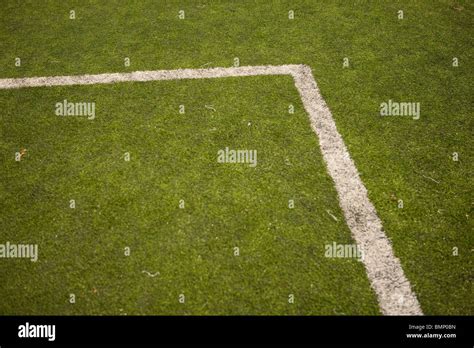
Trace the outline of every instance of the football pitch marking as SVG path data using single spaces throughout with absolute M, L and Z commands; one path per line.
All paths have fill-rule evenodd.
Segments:
M 33 87 L 104 84 L 123 82 L 138 82 L 189 79 L 235 77 L 270 75 L 292 75 L 305 109 L 309 116 L 312 129 L 316 133 L 327 169 L 334 182 L 339 200 L 345 219 L 354 239 L 364 252 L 363 262 L 371 285 L 376 294 L 382 313 L 386 315 L 423 315 L 422 310 L 407 278 L 404 273 L 399 260 L 394 254 L 391 243 L 385 234 L 380 220 L 373 205 L 370 201 L 365 187 L 353 162 L 341 136 L 338 132 L 330 111 L 320 93 L 310 67 L 305 65 L 282 65 L 278 66 L 249 66 L 226 68 L 189 69 L 142 71 L 127 73 L 107 73 L 103 74 L 0 79 L 0 89 L 9 89 Z

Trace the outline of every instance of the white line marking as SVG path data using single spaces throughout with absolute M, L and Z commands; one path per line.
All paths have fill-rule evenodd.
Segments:
M 363 261 L 371 284 L 377 296 L 382 313 L 386 315 L 423 315 L 417 299 L 404 273 L 399 260 L 394 255 L 391 244 L 384 231 L 375 209 L 368 197 L 367 191 L 337 129 L 331 113 L 322 97 L 312 74 L 311 68 L 305 65 L 283 65 L 279 66 L 252 66 L 225 68 L 142 71 L 127 73 L 112 73 L 89 75 L 19 78 L 0 79 L 0 89 L 7 89 L 29 87 L 79 85 L 115 83 L 120 82 L 139 82 L 164 80 L 212 78 L 271 75 L 292 75 L 305 109 L 309 115 L 311 126 L 318 137 L 322 153 L 330 175 L 334 181 L 341 207 L 348 225 L 357 244 L 361 246 L 365 253 Z

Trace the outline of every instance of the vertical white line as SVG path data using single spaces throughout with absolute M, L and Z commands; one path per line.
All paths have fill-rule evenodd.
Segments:
M 338 132 L 330 111 L 320 93 L 310 68 L 306 66 L 301 66 L 293 71 L 293 76 L 305 108 L 309 115 L 312 128 L 318 136 L 321 149 L 323 156 L 338 193 L 340 205 L 343 211 L 347 223 L 357 244 L 362 247 L 364 254 L 363 261 L 371 284 L 376 294 L 383 314 L 390 315 L 419 315 L 423 314 L 417 299 L 404 273 L 399 260 L 394 255 L 391 244 L 384 232 L 381 221 L 378 217 L 375 209 L 368 197 L 367 191 L 359 176 L 357 169 L 348 152 L 341 136 Z

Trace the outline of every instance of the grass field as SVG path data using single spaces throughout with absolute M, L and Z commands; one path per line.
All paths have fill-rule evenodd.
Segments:
M 353 242 L 315 136 L 291 78 L 266 76 L 210 80 L 176 81 L 0 90 L 0 242 L 39 243 L 39 261 L 0 259 L 0 314 L 380 314 L 379 308 L 362 263 L 354 259 L 324 258 L 325 244 Z M 267 1 L 142 1 L 127 5 L 118 1 L 3 1 L 0 16 L 0 78 L 86 74 L 146 70 L 231 66 L 237 56 L 241 65 L 309 64 L 391 242 L 425 314 L 474 315 L 472 197 L 473 123 L 472 119 L 474 6 L 467 1 L 372 2 L 306 1 Z M 216 151 L 225 147 L 258 149 L 258 166 L 217 164 Z M 55 116 L 54 104 L 63 100 L 96 102 L 95 120 Z M 379 116 L 379 105 L 388 100 L 421 102 L 421 119 Z M 29 150 L 24 159 L 16 163 L 14 155 L 21 147 Z M 76 304 L 69 303 L 69 294 L 76 294 Z M 288 104 L 295 106 L 295 114 L 288 114 Z M 76 200 L 76 209 L 69 208 L 70 198 Z M 295 200 L 295 209 L 288 209 L 289 199 Z M 186 296 L 185 304 L 178 302 L 180 293 Z M 69 19 L 70 10 L 76 10 L 76 19 Z M 287 19 L 290 9 L 296 14 L 293 20 Z M 453 67 L 453 57 L 459 58 L 459 67 Z M 343 68 L 343 58 L 349 58 L 349 67 Z M 124 152 L 130 152 L 130 162 L 124 161 Z M 185 10 L 185 19 L 177 18 L 180 10 Z M 397 19 L 399 9 L 404 11 L 404 19 Z M 130 58 L 130 67 L 124 66 L 124 57 Z M 131 248 L 130 256 L 123 255 L 126 246 Z M 234 247 L 240 247 L 240 256 L 234 256 Z M 294 303 L 288 303 L 288 295 L 294 294 Z M 21 57 L 21 66 L 15 66 L 16 57 Z M 160 275 L 151 278 L 143 270 Z M 179 104 L 187 109 L 180 115 Z

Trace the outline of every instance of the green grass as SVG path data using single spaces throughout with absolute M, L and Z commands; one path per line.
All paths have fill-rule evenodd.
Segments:
M 330 263 L 320 258 L 324 243 L 350 239 L 347 227 L 328 218 L 325 208 L 341 214 L 314 137 L 290 81 L 279 78 L 249 78 L 220 81 L 178 82 L 6 91 L 1 91 L 1 233 L 4 240 L 19 236 L 49 244 L 56 233 L 58 241 L 45 251 L 48 263 L 28 264 L 19 260 L 0 263 L 2 278 L 8 275 L 0 294 L 13 300 L 0 303 L 0 313 L 115 313 L 115 297 L 128 313 L 222 313 L 377 313 L 361 264 L 350 261 Z M 346 1 L 198 1 L 138 2 L 126 7 L 121 1 L 33 2 L 5 1 L 0 16 L 0 62 L 2 77 L 57 75 L 195 67 L 211 62 L 210 66 L 230 66 L 236 56 L 243 65 L 304 63 L 310 65 L 389 237 L 426 314 L 474 314 L 473 291 L 472 154 L 473 6 L 469 1 L 358 1 L 353 4 Z M 218 166 L 210 160 L 217 147 L 227 144 L 253 146 L 271 157 L 261 157 L 257 169 Z M 65 96 L 69 99 L 94 100 L 102 110 L 93 122 L 56 119 L 51 106 Z M 378 117 L 379 104 L 388 100 L 421 102 L 421 120 Z M 145 267 L 163 269 L 162 283 L 138 273 Z M 62 298 L 74 285 L 82 300 L 73 308 Z M 252 251 L 252 256 L 228 257 L 235 242 Z M 174 304 L 180 291 L 195 293 L 184 309 Z M 21 145 L 30 149 L 27 161 L 17 164 L 12 157 Z M 297 192 L 301 206 L 294 211 L 284 210 L 286 200 Z M 74 212 L 64 208 L 71 194 L 83 202 Z M 293 120 L 283 115 L 290 101 L 299 107 Z M 134 257 L 120 258 L 124 243 L 131 244 Z M 129 149 L 135 159 L 126 166 L 118 158 Z M 286 295 L 294 290 L 297 300 L 292 308 L 285 304 Z M 218 110 L 214 117 L 201 107 L 213 102 Z M 187 105 L 186 118 L 176 115 L 179 103 Z M 180 197 L 189 202 L 184 212 L 175 208 Z M 270 278 L 262 278 L 259 265 L 268 265 Z M 282 157 L 295 157 L 294 167 L 285 166 Z M 131 57 L 132 67 L 124 68 L 123 57 Z M 71 8 L 77 11 L 77 20 L 67 19 Z M 342 69 L 343 57 L 350 58 L 350 68 Z M 90 287 L 98 286 L 100 296 L 92 297 Z M 22 67 L 14 67 L 14 57 L 22 57 Z M 451 67 L 452 57 L 459 57 L 460 67 Z M 397 10 L 404 9 L 405 20 L 397 20 Z M 177 12 L 184 8 L 186 20 L 178 20 Z M 256 125 L 246 129 L 247 120 L 261 120 Z M 452 152 L 459 152 L 459 162 L 451 161 Z M 288 20 L 289 9 L 295 10 L 296 19 Z M 397 209 L 397 199 L 404 200 L 404 209 Z M 459 256 L 452 256 L 453 247 L 459 248 Z
M 256 77 L 215 80 L 181 81 L 8 91 L 1 91 L 5 107 L 2 124 L 8 131 L 2 139 L 2 175 L 3 181 L 1 213 L 4 240 L 39 243 L 40 260 L 36 265 L 24 259 L 2 262 L 0 292 L 5 299 L 0 306 L 1 313 L 54 314 L 290 314 L 378 314 L 377 304 L 361 263 L 354 259 L 330 259 L 324 257 L 324 244 L 351 243 L 350 233 L 342 218 L 334 188 L 325 168 L 316 139 L 301 105 L 291 77 Z M 55 116 L 52 106 L 65 95 L 70 100 L 95 100 L 98 109 L 95 121 Z M 236 149 L 257 149 L 258 164 L 254 169 L 245 164 L 217 164 L 217 151 L 227 146 Z M 15 163 L 13 155 L 20 143 L 31 150 L 23 161 Z M 77 294 L 77 303 L 72 305 L 67 302 L 69 293 Z M 179 114 L 178 105 L 186 99 L 186 114 Z M 158 277 L 148 278 L 142 270 L 161 273 Z M 182 292 L 188 298 L 185 306 L 177 301 Z M 288 113 L 288 103 L 293 103 L 297 110 L 294 115 Z M 69 209 L 69 199 L 76 199 L 76 209 Z M 295 294 L 295 304 L 288 304 L 288 294 Z M 295 200 L 295 209 L 288 209 L 288 199 Z M 332 220 L 326 209 L 339 217 L 339 222 Z M 124 256 L 125 246 L 131 247 L 131 256 Z M 130 162 L 123 160 L 125 151 L 131 154 Z M 240 248 L 241 256 L 233 256 L 235 246 Z M 179 208 L 180 198 L 185 202 L 184 210 Z M 211 103 L 217 112 L 204 108 Z

